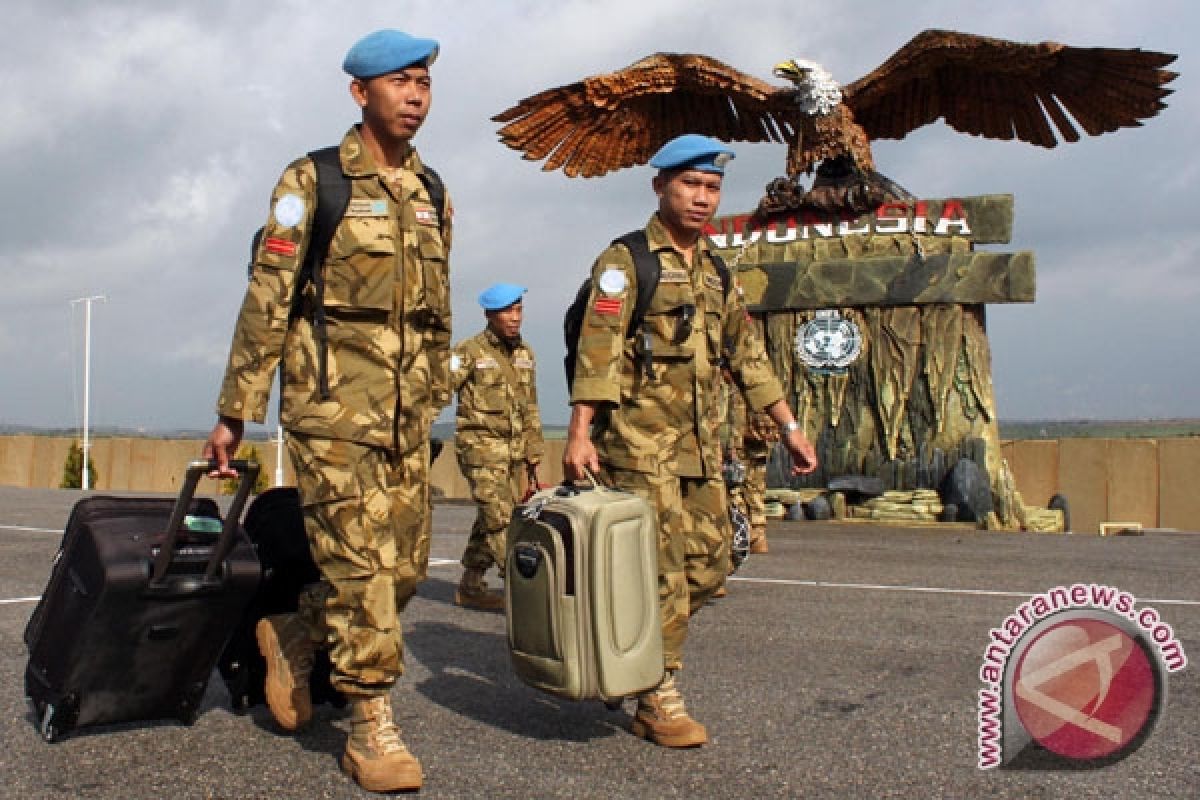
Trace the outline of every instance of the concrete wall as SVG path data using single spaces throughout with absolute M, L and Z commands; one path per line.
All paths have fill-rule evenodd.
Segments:
M 1001 453 L 1013 471 L 1017 487 L 1028 505 L 1045 505 L 1055 493 L 1065 494 L 1069 502 L 1073 530 L 1080 532 L 1097 532 L 1102 522 L 1137 522 L 1144 526 L 1200 530 L 1200 437 L 1180 437 L 1161 439 L 1077 439 L 1012 441 L 1002 444 Z
M 1043 507 L 1054 494 L 1064 494 L 1069 501 L 1074 532 L 1097 532 L 1102 522 L 1137 522 L 1146 527 L 1161 527 L 1200 531 L 1200 436 L 1159 439 L 1099 439 L 1023 440 L 1002 443 L 1001 454 L 1010 466 L 1025 503 Z M 99 438 L 92 443 L 92 460 L 98 472 L 96 490 L 105 491 L 177 492 L 188 460 L 198 457 L 203 442 L 197 440 L 163 440 L 136 438 Z M 72 438 L 28 435 L 0 436 L 0 485 L 39 488 L 57 488 Z M 431 469 L 431 484 L 452 499 L 469 499 L 469 489 L 458 468 L 451 443 L 446 446 Z M 562 440 L 549 440 L 541 477 L 547 484 L 561 481 Z M 258 441 L 251 443 L 258 451 L 269 482 L 274 483 L 276 444 Z M 285 485 L 295 480 L 285 455 Z M 204 484 L 215 493 L 216 484 Z

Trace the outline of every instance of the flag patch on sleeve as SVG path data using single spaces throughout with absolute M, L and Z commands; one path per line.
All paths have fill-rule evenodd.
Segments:
M 271 237 L 265 238 L 265 248 L 268 253 L 287 256 L 294 256 L 297 251 L 297 244 L 289 240 Z
M 595 300 L 594 307 L 595 313 L 602 315 L 620 315 L 622 307 L 622 299 L 618 298 L 600 297 Z

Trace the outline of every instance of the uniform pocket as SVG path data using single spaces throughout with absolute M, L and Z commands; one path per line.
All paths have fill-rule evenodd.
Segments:
M 389 311 L 394 307 L 396 258 L 396 245 L 386 218 L 352 218 L 344 219 L 335 238 L 336 247 L 331 248 L 331 256 L 324 268 L 325 293 L 324 302 L 327 308 L 363 309 Z
M 485 413 L 501 413 L 507 410 L 509 402 L 507 386 L 499 370 L 489 369 L 476 371 L 476 378 L 471 391 L 471 403 L 478 410 Z
M 419 249 L 421 260 L 421 274 L 424 304 L 434 317 L 435 325 L 448 328 L 447 321 L 450 315 L 449 284 L 448 268 L 445 250 L 440 237 L 434 233 L 422 230 L 419 234 Z

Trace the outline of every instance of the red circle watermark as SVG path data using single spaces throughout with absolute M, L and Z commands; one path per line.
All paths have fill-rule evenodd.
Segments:
M 1073 760 L 1095 760 L 1115 754 L 1138 739 L 1154 722 L 1154 713 L 1159 704 L 1159 685 L 1153 663 L 1141 644 L 1121 628 L 1102 619 L 1074 618 L 1046 628 L 1025 648 L 1012 675 L 1012 698 L 1019 720 L 1033 740 L 1050 751 Z

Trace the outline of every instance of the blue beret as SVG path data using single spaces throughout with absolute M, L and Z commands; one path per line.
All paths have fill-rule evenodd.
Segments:
M 383 29 L 366 35 L 351 47 L 343 61 L 343 70 L 355 78 L 366 79 L 403 69 L 418 63 L 428 66 L 436 59 L 440 47 L 435 40 L 416 38 L 399 30 Z
M 713 138 L 697 134 L 684 134 L 669 141 L 661 147 L 650 160 L 649 164 L 660 169 L 692 169 L 719 174 L 723 174 L 726 163 L 734 157 L 734 153 L 727 145 Z
M 515 284 L 499 283 L 486 289 L 480 294 L 478 299 L 480 304 L 485 310 L 492 311 L 505 309 L 519 301 L 527 290 L 523 287 Z

